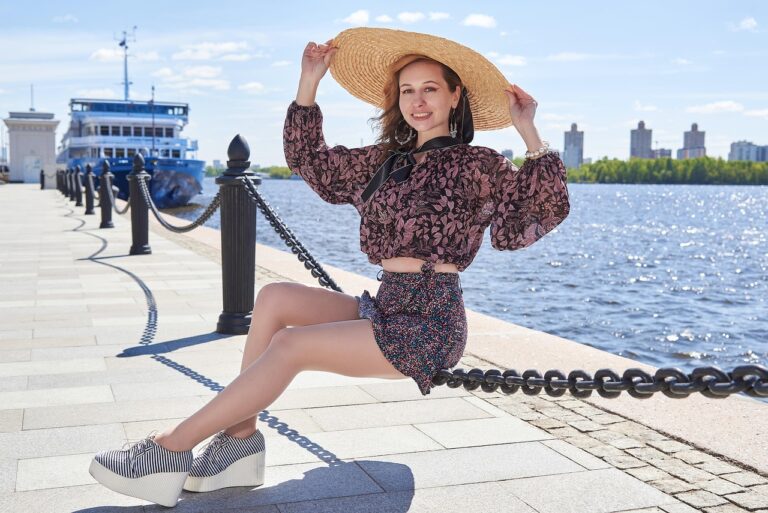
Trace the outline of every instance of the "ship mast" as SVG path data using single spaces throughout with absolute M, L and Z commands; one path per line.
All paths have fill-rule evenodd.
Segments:
M 122 31 L 123 36 L 118 45 L 123 48 L 124 52 L 124 79 L 123 83 L 124 87 L 124 100 L 128 101 L 129 97 L 129 86 L 131 83 L 128 79 L 128 42 L 132 41 L 136 42 L 135 33 L 137 26 L 134 26 L 130 35 L 126 30 Z

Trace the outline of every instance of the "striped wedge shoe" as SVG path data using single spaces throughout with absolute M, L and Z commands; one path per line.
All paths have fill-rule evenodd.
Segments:
M 131 445 L 127 449 L 106 451 L 96 454 L 90 465 L 89 472 L 97 481 L 113 491 L 169 507 L 175 506 L 193 462 L 193 455 L 191 451 L 171 451 L 154 442 L 154 436 L 150 436 Z
M 228 487 L 253 487 L 262 485 L 264 481 L 265 453 L 265 442 L 262 432 L 258 430 L 254 434 L 244 439 L 231 436 L 222 431 L 215 435 L 211 440 L 194 459 L 191 470 L 183 486 L 184 490 L 195 492 L 206 492 Z

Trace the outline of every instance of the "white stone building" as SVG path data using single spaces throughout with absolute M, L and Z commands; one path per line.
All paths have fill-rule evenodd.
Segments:
M 54 114 L 31 111 L 25 112 L 10 112 L 9 117 L 3 120 L 8 130 L 9 152 L 9 180 L 12 182 L 39 183 L 41 168 L 45 173 L 45 188 L 55 188 L 56 161 L 55 144 L 55 132 L 59 121 L 53 119 Z

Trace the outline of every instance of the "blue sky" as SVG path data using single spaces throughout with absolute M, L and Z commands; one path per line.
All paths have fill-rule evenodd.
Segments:
M 200 141 L 199 159 L 225 161 L 228 142 L 238 132 L 248 138 L 252 163 L 283 166 L 282 129 L 286 108 L 295 96 L 302 50 L 308 40 L 323 42 L 348 27 L 364 25 L 432 33 L 470 46 L 492 60 L 512 83 L 517 83 L 540 101 L 535 121 L 543 138 L 557 148 L 563 147 L 563 132 L 575 121 L 585 132 L 585 157 L 629 157 L 629 130 L 643 119 L 661 148 L 682 148 L 683 134 L 695 121 L 705 132 L 709 155 L 727 157 L 730 142 L 744 139 L 768 145 L 768 1 L 676 1 L 610 2 L 606 1 L 400 2 L 252 2 L 220 1 L 152 2 L 70 2 L 4 1 L 0 5 L 0 114 L 30 108 L 30 83 L 34 84 L 36 110 L 52 112 L 62 121 L 57 134 L 58 144 L 68 119 L 68 101 L 72 97 L 92 96 L 122 98 L 122 62 L 115 37 L 123 30 L 138 25 L 129 64 L 133 98 L 147 99 L 154 83 L 157 100 L 189 102 L 191 119 L 185 134 Z M 375 137 L 368 122 L 377 110 L 346 93 L 327 73 L 316 99 L 324 112 L 327 143 L 354 146 L 372 143 Z M 478 133 L 474 143 L 521 153 L 526 149 L 513 127 L 505 130 Z

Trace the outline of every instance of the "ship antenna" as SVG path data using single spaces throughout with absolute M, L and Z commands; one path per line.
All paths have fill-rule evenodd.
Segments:
M 130 34 L 126 31 L 122 31 L 123 36 L 118 45 L 123 48 L 124 54 L 124 79 L 123 83 L 124 87 L 124 98 L 127 102 L 129 98 L 129 85 L 133 83 L 128 80 L 128 41 L 135 42 L 136 40 L 135 33 L 138 26 L 133 26 L 132 30 Z

